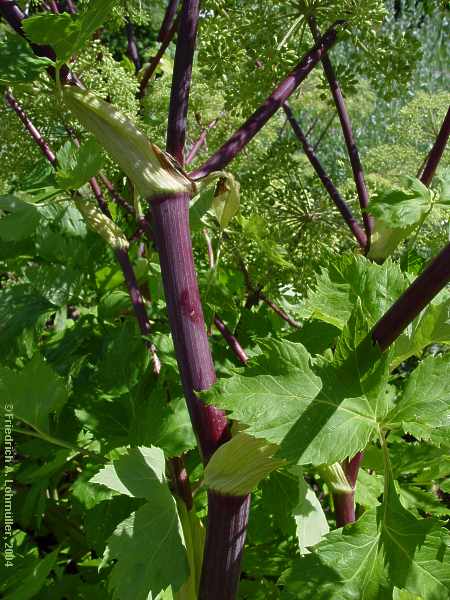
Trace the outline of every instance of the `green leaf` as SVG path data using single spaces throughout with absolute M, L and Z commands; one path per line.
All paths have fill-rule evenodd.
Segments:
M 391 491 L 384 506 L 366 512 L 354 524 L 331 532 L 313 553 L 295 562 L 293 567 L 283 575 L 281 580 L 288 590 L 296 593 L 299 600 L 313 597 L 318 600 L 349 600 L 356 598 L 363 600 L 381 600 L 392 597 L 392 585 L 398 586 L 427 599 L 446 600 L 450 579 L 446 551 L 445 532 L 436 520 L 428 519 L 417 519 L 402 507 L 395 493 Z
M 238 211 L 240 206 L 240 185 L 231 174 L 227 174 L 227 176 L 220 179 L 216 187 L 212 204 L 214 210 L 221 229 L 225 229 Z
M 426 213 L 431 207 L 432 195 L 429 189 L 417 179 L 408 176 L 405 180 L 405 185 L 404 189 L 397 189 L 389 192 L 377 198 L 372 199 L 370 205 L 370 211 L 376 220 L 381 221 L 393 229 L 417 225 Z
M 6 405 L 12 405 L 15 418 L 22 420 L 38 431 L 47 433 L 50 431 L 49 418 L 51 414 L 58 414 L 67 399 L 68 392 L 65 383 L 37 353 L 30 362 L 20 371 L 13 371 L 4 367 L 0 368 L 0 391 Z
M 302 345 L 289 342 L 271 342 L 273 363 L 281 374 L 277 376 L 263 374 L 250 377 L 245 375 L 237 375 L 222 381 L 205 395 L 212 404 L 229 411 L 232 418 L 248 426 L 246 433 L 267 439 L 270 443 L 280 443 L 298 419 L 302 412 L 319 392 L 321 385 L 320 380 L 312 371 L 310 365 L 310 356 Z
M 116 461 L 106 466 L 96 475 L 91 480 L 92 483 L 101 484 L 118 493 L 134 497 L 150 499 L 155 489 L 158 490 L 166 485 L 165 470 L 165 461 L 164 454 L 161 449 L 154 447 L 147 448 L 142 447 L 140 448 L 132 448 L 126 454 Z
M 119 600 L 149 600 L 170 586 L 174 591 L 178 590 L 188 577 L 189 571 L 183 540 L 183 535 L 174 500 L 167 487 L 152 490 L 151 500 L 118 525 L 108 542 L 109 557 L 118 560 L 110 575 L 109 586 L 113 593 L 113 598 Z
M 420 440 L 425 440 L 438 445 L 448 442 L 450 431 L 450 353 L 440 357 L 427 357 L 408 378 L 406 386 L 394 409 L 390 412 L 386 419 L 386 427 L 391 428 L 401 426 L 405 433 L 409 433 Z
M 383 492 L 383 477 L 374 473 L 370 474 L 365 469 L 359 468 L 358 477 L 355 492 L 355 502 L 367 508 L 372 508 L 379 505 L 379 500 L 378 500 Z
M 299 499 L 298 504 L 293 508 L 293 513 L 296 524 L 296 535 L 301 555 L 308 554 L 311 547 L 317 545 L 321 540 L 330 530 L 325 513 L 315 493 L 307 483 L 300 472 L 299 481 Z
M 189 572 L 181 525 L 174 500 L 169 490 L 165 476 L 165 460 L 163 451 L 157 447 L 146 448 L 142 447 L 128 450 L 127 454 L 102 469 L 91 481 L 105 486 L 121 494 L 133 497 L 145 498 L 149 501 L 119 524 L 108 541 L 109 557 L 119 559 L 113 568 L 110 578 L 110 587 L 113 591 L 113 597 L 122 600 L 146 600 L 166 589 L 170 584 L 175 591 L 185 582 Z
M 81 20 L 66 13 L 59 14 L 45 13 L 32 16 L 24 20 L 22 25 L 28 39 L 32 42 L 38 44 L 51 46 L 55 52 L 59 63 L 63 63 L 69 60 L 78 45 L 78 38 L 80 34 Z
M 299 464 L 332 464 L 363 449 L 377 430 L 377 424 L 386 414 L 389 406 L 386 386 L 388 375 L 388 355 L 381 356 L 379 351 L 367 336 L 368 326 L 359 304 L 349 325 L 344 331 L 338 344 L 334 362 L 329 362 L 322 358 L 318 363 L 314 373 L 310 366 L 310 356 L 302 345 L 289 342 L 272 342 L 265 360 L 270 362 L 270 374 L 258 375 L 247 375 L 237 375 L 221 383 L 207 394 L 208 400 L 216 406 L 229 411 L 232 418 L 248 426 L 247 433 L 280 445 L 280 456 Z
M 299 504 L 299 489 L 302 484 L 299 481 L 299 477 L 303 478 L 302 473 L 293 472 L 293 469 L 279 469 L 261 482 L 262 498 L 262 504 L 265 511 L 274 516 L 275 522 L 284 534 L 289 536 L 293 534 L 295 530 L 295 523 L 292 515 L 295 507 Z
M 418 226 L 423 222 L 432 207 L 432 194 L 428 188 L 416 178 L 406 177 L 404 188 L 391 191 L 371 201 L 370 212 L 375 218 L 375 228 L 373 232 L 368 258 L 381 262 L 387 257 L 392 254 L 399 244 L 403 240 Z
M 142 501 L 126 496 L 115 496 L 113 498 L 101 501 L 85 513 L 84 518 L 84 525 L 87 537 L 89 541 L 93 546 L 98 554 L 102 554 L 105 548 L 107 539 L 112 535 L 117 525 L 125 519 L 138 508 Z
M 251 493 L 261 480 L 271 472 L 284 465 L 286 461 L 272 458 L 277 447 L 262 440 L 241 432 L 233 436 L 231 440 L 220 446 L 211 457 L 204 471 L 204 483 L 207 488 L 225 495 L 242 496 Z
M 420 314 L 407 328 L 399 337 L 394 344 L 393 357 L 393 367 L 397 366 L 411 356 L 415 355 L 420 356 L 425 347 L 431 344 L 436 343 L 450 345 L 450 292 L 445 288 L 440 294 L 436 296 Z
M 105 336 L 102 352 L 98 359 L 98 385 L 104 391 L 119 393 L 124 393 L 128 391 L 138 382 L 149 366 L 149 354 L 143 342 L 134 318 L 128 318 L 120 326 L 113 329 Z M 123 349 L 127 347 L 127 357 L 124 361 Z
M 0 54 L 2 58 L 0 65 L 0 82 L 3 84 L 16 83 L 28 83 L 36 79 L 48 66 L 53 64 L 51 60 L 45 57 L 38 57 L 33 51 L 28 42 L 19 35 L 6 32 L 0 41 Z
M 171 398 L 171 402 L 167 402 L 167 391 L 164 383 L 147 382 L 147 393 L 142 393 L 139 397 L 133 398 L 134 408 L 133 418 L 130 426 L 129 439 L 133 445 L 155 445 L 163 449 L 168 457 L 177 456 L 197 446 L 189 415 L 184 398 L 181 394 Z M 150 384 L 153 388 L 149 395 L 148 388 Z
M 360 256 L 345 256 L 322 271 L 316 282 L 316 289 L 309 292 L 304 311 L 308 316 L 324 321 L 341 329 L 345 326 L 352 312 L 357 299 L 360 299 L 363 310 L 370 325 L 372 325 L 384 314 L 403 292 L 407 286 L 406 279 L 396 264 L 389 260 L 382 265 L 377 265 Z
M 313 553 L 294 562 L 293 567 L 283 574 L 281 580 L 288 590 L 296 594 L 296 599 L 335 600 L 380 600 L 389 598 L 389 587 L 384 570 L 382 556 L 378 555 L 379 535 L 377 531 L 376 515 L 374 511 L 366 511 L 355 524 L 330 532 Z
M 56 14 L 50 13 L 35 15 L 24 20 L 23 27 L 29 40 L 37 44 L 50 45 L 54 50 L 60 64 L 67 61 L 84 46 L 110 13 L 110 2 L 106 0 L 91 0 L 87 9 L 82 15 Z
M 0 210 L 6 211 L 11 214 L 4 215 L 0 219 L 0 239 L 7 241 L 20 241 L 31 237 L 35 232 L 40 219 L 40 212 L 36 206 L 13 196 L 0 196 Z
M 58 550 L 55 551 L 38 560 L 34 565 L 30 573 L 26 575 L 19 586 L 15 590 L 3 597 L 6 600 L 30 600 L 36 596 L 43 587 L 50 572 L 55 567 L 58 554 Z
M 97 174 L 104 164 L 103 154 L 100 146 L 94 138 L 90 138 L 78 148 L 71 142 L 66 142 L 57 154 L 58 162 L 60 166 L 56 173 L 56 180 L 59 186 L 64 190 L 77 189 L 81 187 Z

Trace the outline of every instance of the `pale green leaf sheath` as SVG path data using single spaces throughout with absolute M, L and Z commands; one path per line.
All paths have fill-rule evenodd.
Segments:
M 63 99 L 73 113 L 86 129 L 92 133 L 97 140 L 120 166 L 124 172 L 132 181 L 141 195 L 148 199 L 160 195 L 183 193 L 192 194 L 196 192 L 196 185 L 187 176 L 171 157 L 152 144 L 130 119 L 112 106 L 92 93 L 69 86 L 64 86 L 62 93 Z

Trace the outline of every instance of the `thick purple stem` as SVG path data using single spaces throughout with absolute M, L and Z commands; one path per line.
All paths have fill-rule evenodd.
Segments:
M 322 63 L 325 75 L 328 81 L 333 98 L 336 106 L 349 156 L 359 200 L 367 238 L 367 249 L 370 244 L 370 239 L 372 228 L 371 219 L 367 211 L 368 207 L 369 199 L 362 166 L 359 155 L 358 149 L 354 139 L 351 121 L 341 89 L 336 77 L 333 67 L 328 55 L 323 54 Z M 310 18 L 309 22 L 313 37 L 318 41 L 320 35 L 314 18 Z
M 144 98 L 147 86 L 149 82 L 160 62 L 162 57 L 170 44 L 177 30 L 178 26 L 178 19 L 176 19 L 161 45 L 157 53 L 153 58 L 148 66 L 145 70 L 142 77 L 137 97 L 141 99 Z
M 33 139 L 39 147 L 42 153 L 53 166 L 56 166 L 56 157 L 45 140 L 41 135 L 37 128 L 33 124 L 25 112 L 13 96 L 11 92 L 7 91 L 5 93 L 5 99 L 8 104 L 15 112 L 18 116 Z
M 138 72 L 141 67 L 141 62 L 136 42 L 134 31 L 134 27 L 132 23 L 127 19 L 126 23 L 127 43 L 127 54 L 130 59 L 133 63 L 135 67 L 135 71 Z
M 378 344 L 381 350 L 385 351 L 430 302 L 450 281 L 450 244 L 449 243 L 404 293 L 392 306 L 378 322 L 373 329 L 371 334 L 374 342 Z
M 244 546 L 250 506 L 250 496 L 235 497 L 231 496 L 223 496 L 211 491 L 208 494 L 208 516 L 204 558 L 199 596 L 199 600 L 234 600 L 237 596 L 240 574 L 240 565 Z M 228 540 L 228 544 L 224 545 L 220 540 Z M 222 572 L 222 577 L 217 576 Z
M 179 4 L 179 0 L 169 0 L 161 27 L 157 38 L 159 42 L 164 42 L 170 31 L 174 22 L 176 16 L 176 12 Z
M 299 123 L 295 118 L 288 104 L 284 102 L 283 107 L 290 124 L 296 136 L 302 144 L 305 153 L 310 162 L 335 205 L 341 214 L 344 220 L 360 245 L 363 250 L 367 247 L 367 236 L 354 217 L 348 205 L 342 197 L 323 167 L 316 155 L 312 147 L 308 142 L 305 135 L 302 130 Z
M 162 197 L 152 200 L 152 207 L 155 238 L 160 257 L 161 269 L 171 329 L 184 390 L 193 425 L 205 463 L 221 443 L 229 439 L 228 422 L 223 412 L 203 403 L 194 392 L 209 389 L 216 380 L 201 304 L 192 252 L 192 246 L 189 227 L 189 194 L 179 194 L 174 196 Z
M 433 178 L 439 163 L 445 150 L 450 134 L 450 106 L 449 108 L 435 142 L 427 158 L 426 163 L 421 176 L 420 179 L 424 185 L 429 186 Z
M 325 54 L 336 42 L 337 34 L 335 24 L 320 39 L 312 50 L 305 54 L 297 66 L 277 87 L 267 99 L 239 129 L 233 134 L 229 140 L 200 167 L 191 174 L 192 179 L 201 179 L 214 171 L 223 170 L 235 157 L 253 138 L 282 105 L 309 74 Z

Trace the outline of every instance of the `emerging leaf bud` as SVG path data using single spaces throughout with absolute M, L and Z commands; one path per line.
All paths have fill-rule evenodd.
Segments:
M 101 210 L 93 203 L 80 198 L 75 199 L 76 206 L 81 213 L 89 228 L 97 233 L 114 249 L 122 249 L 127 250 L 129 245 L 128 241 L 119 227 L 114 222 L 101 212 Z

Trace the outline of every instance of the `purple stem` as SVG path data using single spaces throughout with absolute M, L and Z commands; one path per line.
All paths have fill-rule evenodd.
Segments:
M 178 41 L 176 49 L 169 109 L 166 146 L 166 150 L 184 166 L 184 148 L 186 136 L 186 124 L 192 73 L 192 67 L 196 41 L 199 10 L 199 0 L 184 0 L 181 14 L 181 18 L 178 35 Z
M 321 143 L 332 124 L 335 118 L 335 112 L 330 118 L 322 131 L 319 136 L 312 149 L 316 152 Z
M 283 108 L 290 124 L 296 136 L 302 144 L 305 153 L 332 200 L 363 250 L 367 247 L 367 236 L 354 217 L 349 207 L 345 201 L 341 196 L 339 192 L 326 172 L 308 141 L 300 126 L 299 122 L 295 119 L 291 109 L 287 103 L 283 103 Z
M 392 306 L 378 322 L 373 329 L 371 336 L 383 352 L 392 344 L 403 331 L 450 281 L 450 243 L 441 252 Z
M 164 42 L 170 31 L 174 22 L 175 17 L 179 2 L 179 0 L 169 0 L 166 10 L 161 28 L 159 32 L 157 40 L 160 42 Z
M 223 496 L 211 491 L 208 494 L 208 522 L 205 545 L 206 549 L 203 562 L 199 596 L 199 600 L 232 600 L 236 598 L 240 575 L 240 565 L 245 541 L 250 505 L 250 496 Z M 217 576 L 218 567 L 222 573 L 222 577 Z M 224 545 L 221 540 L 229 540 L 228 544 Z
M 77 10 L 74 2 L 72 1 L 74 0 L 66 0 L 66 8 L 68 13 L 72 14 L 76 14 L 77 12 Z
M 367 238 L 367 250 L 369 246 L 372 228 L 371 219 L 367 210 L 368 208 L 369 198 L 358 150 L 353 135 L 352 125 L 343 95 L 331 62 L 328 55 L 323 54 L 322 63 L 325 75 L 328 81 L 333 98 L 336 106 L 349 156 L 354 178 L 359 200 Z M 309 21 L 311 31 L 315 40 L 319 40 L 320 36 L 314 17 L 311 17 Z
M 273 311 L 290 325 L 296 328 L 301 328 L 301 324 L 286 313 L 282 308 L 277 305 L 271 300 L 261 291 L 258 292 L 258 297 L 272 309 Z
M 200 179 L 215 171 L 223 170 L 235 157 L 251 140 L 275 113 L 309 74 L 329 49 L 336 43 L 337 38 L 336 23 L 318 41 L 312 50 L 305 54 L 297 66 L 277 87 L 267 99 L 231 137 L 227 142 L 200 167 L 190 174 L 193 179 Z
M 129 214 L 135 216 L 135 212 L 134 207 L 130 204 L 128 202 L 125 198 L 116 191 L 111 181 L 104 175 L 100 174 L 99 176 L 115 203 L 120 206 Z
M 218 118 L 216 118 L 203 129 L 199 137 L 190 150 L 185 160 L 185 164 L 188 165 L 192 162 L 206 141 L 207 136 L 210 130 L 217 124 Z
M 358 452 L 351 460 L 347 459 L 342 463 L 343 468 L 348 481 L 352 488 L 352 491 L 347 493 L 334 493 L 333 498 L 335 510 L 336 523 L 337 527 L 342 527 L 348 524 L 352 523 L 356 520 L 355 513 L 355 500 L 354 502 L 356 482 L 360 465 L 363 458 L 363 452 Z
M 45 140 L 37 129 L 33 124 L 25 112 L 16 100 L 10 91 L 5 91 L 5 100 L 18 116 L 33 139 L 39 147 L 42 153 L 53 166 L 56 166 L 56 157 Z
M 188 510 L 191 510 L 193 506 L 193 501 L 192 492 L 183 456 L 171 458 L 169 462 L 171 469 L 173 482 L 174 480 L 176 494 L 184 501 Z
M 188 194 L 178 194 L 174 196 L 165 196 L 151 200 L 156 244 L 159 252 L 162 276 L 170 324 L 183 387 L 194 430 L 198 438 L 200 450 L 206 463 L 220 444 L 229 439 L 229 433 L 227 420 L 223 412 L 205 404 L 196 396 L 195 391 L 207 390 L 215 383 L 216 378 L 209 346 L 194 264 L 189 226 L 189 202 L 190 198 Z
M 333 494 L 334 509 L 335 509 L 336 526 L 339 528 L 351 523 L 355 522 L 355 512 L 354 491 L 346 493 Z
M 248 361 L 248 357 L 244 350 L 237 339 L 232 333 L 221 319 L 215 313 L 214 318 L 214 323 L 219 332 L 220 332 L 238 359 L 242 364 L 246 364 Z
M 179 21 L 180 20 L 176 19 L 161 45 L 157 53 L 153 58 L 148 66 L 145 70 L 142 77 L 139 89 L 137 96 L 140 99 L 144 98 L 147 86 L 150 80 L 159 64 L 161 59 L 171 42 L 177 30 Z
M 449 107 L 435 142 L 427 158 L 425 167 L 420 178 L 421 182 L 428 187 L 430 185 L 446 147 L 450 133 L 450 107 Z
M 141 63 L 134 33 L 134 27 L 128 18 L 126 21 L 127 45 L 127 54 L 133 63 L 134 64 L 136 73 L 141 69 Z

